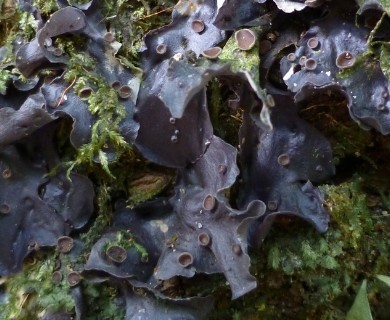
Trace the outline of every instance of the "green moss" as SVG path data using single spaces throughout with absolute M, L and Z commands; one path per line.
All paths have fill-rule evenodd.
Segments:
M 347 243 L 350 247 L 356 249 L 363 245 L 362 241 L 365 241 L 363 237 L 367 232 L 372 232 L 374 223 L 372 217 L 367 208 L 365 195 L 360 192 L 358 180 L 350 183 L 337 186 L 323 186 L 322 188 L 329 197 L 326 203 L 328 204 L 334 221 L 335 221 L 343 239 L 344 245 Z
M 91 250 L 94 244 L 102 235 L 105 228 L 107 228 L 110 224 L 112 213 L 112 209 L 110 205 L 111 195 L 110 196 L 111 190 L 109 186 L 101 182 L 97 188 L 97 192 L 95 200 L 97 215 L 92 226 L 89 228 L 88 232 L 81 234 L 80 238 L 84 242 L 83 251 L 80 257 L 83 261 L 81 262 L 87 262 L 87 257 Z
M 233 72 L 239 72 L 246 73 L 251 78 L 253 83 L 256 85 L 259 92 L 263 91 L 260 87 L 259 73 L 259 69 L 260 61 L 258 43 L 256 43 L 251 50 L 247 51 L 239 50 L 237 42 L 233 34 L 229 39 L 223 48 L 223 50 L 219 57 L 219 59 L 223 62 L 229 63 Z M 262 32 L 262 30 L 258 28 L 253 28 L 252 31 L 259 37 Z
M 390 43 L 385 43 L 382 45 L 382 49 L 380 55 L 380 62 L 381 68 L 383 72 L 388 79 L 390 79 Z
M 69 83 L 69 90 L 72 86 L 76 93 L 79 94 L 83 88 L 88 87 L 92 88 L 92 93 L 86 100 L 88 104 L 88 110 L 97 118 L 91 129 L 91 138 L 89 143 L 85 144 L 78 149 L 75 159 L 66 163 L 68 170 L 68 175 L 76 166 L 86 166 L 89 170 L 93 170 L 96 162 L 99 162 L 101 167 L 107 175 L 114 179 L 109 167 L 109 162 L 107 156 L 107 151 L 109 147 L 115 151 L 115 158 L 113 162 L 118 159 L 122 153 L 128 152 L 131 147 L 123 138 L 119 132 L 119 124 L 126 116 L 126 111 L 124 106 L 119 100 L 117 92 L 101 77 L 93 73 L 94 59 L 86 54 L 81 52 L 84 42 L 82 37 L 77 37 L 70 39 L 65 37 L 56 39 L 56 45 L 69 55 L 69 59 L 68 68 L 63 78 Z
M 311 227 L 294 218 L 283 217 L 278 219 L 259 251 L 250 252 L 252 267 L 251 273 L 258 278 L 258 289 L 239 299 L 227 304 L 218 304 L 211 318 L 216 319 L 285 319 L 334 319 L 344 320 L 346 315 L 354 300 L 355 294 L 364 278 L 369 279 L 368 295 L 375 319 L 386 319 L 386 304 L 389 300 L 390 290 L 381 290 L 377 283 L 372 281 L 379 274 L 387 274 L 390 267 L 388 257 L 390 253 L 390 241 L 386 235 L 390 231 L 388 217 L 374 213 L 377 209 L 368 200 L 369 193 L 367 185 L 375 182 L 370 171 L 370 180 L 362 175 L 336 186 L 325 185 L 320 188 L 328 194 L 326 202 L 330 210 L 331 220 L 329 230 L 323 235 L 319 234 Z M 215 293 L 223 299 L 228 290 L 221 289 Z M 379 167 L 375 172 L 383 176 L 383 171 Z
M 9 70 L 3 69 L 4 70 L 0 70 L 0 94 L 4 94 L 3 95 L 6 93 L 6 89 L 8 85 L 11 80 L 11 73 Z
M 88 308 L 86 308 L 85 320 L 94 320 L 98 319 L 111 320 L 120 320 L 124 319 L 125 314 L 124 309 L 115 304 L 115 299 L 118 295 L 118 291 L 116 288 L 105 283 L 101 284 L 96 284 L 88 283 L 83 286 L 83 292 Z
M 34 0 L 33 3 L 33 5 L 37 7 L 41 14 L 48 15 L 59 9 L 59 7 L 56 0 Z
M 387 13 L 389 16 L 390 14 L 390 0 L 379 0 L 379 1 L 382 5 L 384 9 Z
M 25 263 L 23 271 L 14 276 L 7 278 L 6 285 L 7 300 L 4 304 L 0 304 L 0 313 L 3 319 L 18 319 L 22 320 L 37 319 L 39 313 L 44 310 L 53 311 L 65 310 L 70 311 L 74 308 L 74 303 L 70 293 L 70 287 L 64 279 L 59 283 L 53 283 L 52 278 L 52 274 L 54 270 L 55 262 L 55 254 L 48 252 L 42 252 Z

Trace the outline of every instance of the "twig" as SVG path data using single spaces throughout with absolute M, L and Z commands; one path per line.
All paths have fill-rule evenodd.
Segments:
M 77 78 L 78 77 L 75 77 L 71 84 L 67 87 L 65 89 L 61 95 L 61 96 L 58 102 L 56 107 L 58 107 L 62 102 L 66 93 L 69 91 L 74 84 Z
M 155 13 L 142 17 L 134 21 L 138 21 L 146 19 L 157 15 L 164 12 L 172 10 L 172 7 L 169 7 L 167 8 Z

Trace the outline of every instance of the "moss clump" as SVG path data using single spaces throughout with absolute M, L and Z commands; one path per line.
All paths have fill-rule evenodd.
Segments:
M 328 194 L 326 202 L 331 212 L 331 221 L 329 229 L 325 234 L 321 235 L 298 219 L 285 217 L 279 217 L 259 252 L 250 252 L 252 264 L 252 273 L 258 278 L 258 289 L 242 298 L 227 305 L 218 304 L 211 319 L 324 319 L 344 319 L 353 302 L 357 291 L 361 284 L 362 279 L 368 279 L 368 295 L 375 319 L 386 319 L 386 307 L 390 297 L 390 290 L 381 290 L 381 285 L 375 279 L 376 274 L 387 274 L 390 269 L 388 258 L 390 251 L 390 241 L 386 235 L 390 230 L 388 217 L 377 214 L 374 207 L 370 206 L 365 184 L 369 182 L 360 176 L 355 176 L 352 180 L 336 186 L 326 185 L 321 188 Z M 220 289 L 221 295 L 228 294 L 228 290 Z
M 390 44 L 388 43 L 384 43 L 382 46 L 380 56 L 380 62 L 381 68 L 383 72 L 388 79 L 390 79 Z
M 16 319 L 20 320 L 37 319 L 39 313 L 43 311 L 72 311 L 74 307 L 74 302 L 70 294 L 70 288 L 65 279 L 58 283 L 53 283 L 52 276 L 55 269 L 55 254 L 52 252 L 42 252 L 31 258 L 25 263 L 23 271 L 6 279 L 6 290 L 7 298 L 5 303 L 0 304 L 0 309 L 1 319 Z
M 59 8 L 59 7 L 56 0 L 34 0 L 33 3 L 34 6 L 36 6 L 41 14 L 48 15 L 58 10 Z
M 11 73 L 9 70 L 3 69 L 4 70 L 0 70 L 0 94 L 4 94 L 3 95 L 6 93 L 6 89 L 8 85 L 8 84 L 11 80 Z
M 69 55 L 68 67 L 63 79 L 69 83 L 68 90 L 72 88 L 78 95 L 85 86 L 92 88 L 90 96 L 86 99 L 90 113 L 97 118 L 91 129 L 91 138 L 90 142 L 80 147 L 77 151 L 75 159 L 66 163 L 68 170 L 68 174 L 77 166 L 83 165 L 87 167 L 93 167 L 97 161 L 106 173 L 112 178 L 114 178 L 110 171 L 107 153 L 109 148 L 114 149 L 115 157 L 113 160 L 118 159 L 122 153 L 127 152 L 132 148 L 125 141 L 119 132 L 119 124 L 126 116 L 126 111 L 123 104 L 119 102 L 118 94 L 104 79 L 93 72 L 93 67 L 95 62 L 93 58 L 84 53 L 80 53 L 85 42 L 80 38 L 69 39 L 64 37 L 56 39 L 56 44 L 65 52 Z
M 95 284 L 89 283 L 83 286 L 83 293 L 86 299 L 86 303 L 89 307 L 86 309 L 85 320 L 105 319 L 106 320 L 120 320 L 124 319 L 125 313 L 124 309 L 115 302 L 118 296 L 118 292 L 117 288 L 106 283 L 102 284 Z

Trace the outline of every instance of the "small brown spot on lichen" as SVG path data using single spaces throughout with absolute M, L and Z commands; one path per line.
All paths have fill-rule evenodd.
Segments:
M 5 168 L 2 173 L 2 177 L 5 179 L 8 179 L 12 177 L 12 170 L 9 168 Z
M 240 244 L 233 244 L 232 246 L 232 250 L 234 254 L 239 255 L 243 254 L 242 253 L 242 249 Z
M 11 209 L 10 210 L 10 206 L 6 203 L 2 203 L 4 204 L 0 204 L 0 214 L 5 215 L 9 214 Z

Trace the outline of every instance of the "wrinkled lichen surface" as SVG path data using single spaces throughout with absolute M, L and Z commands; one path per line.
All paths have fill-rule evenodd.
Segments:
M 0 319 L 348 319 L 387 319 L 390 296 L 390 213 L 390 142 L 390 2 L 383 0 L 314 1 L 248 0 L 112 1 L 48 0 L 24 1 L 4 0 L 0 2 L 0 284 Z

